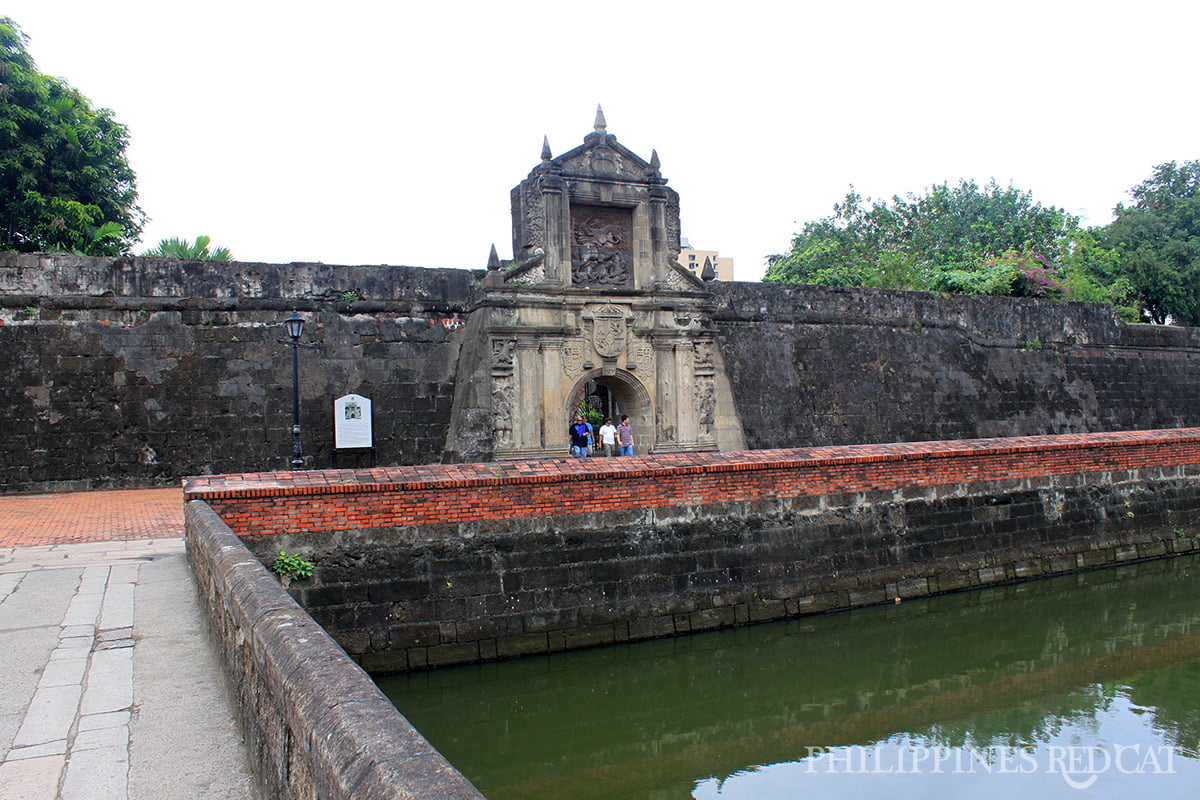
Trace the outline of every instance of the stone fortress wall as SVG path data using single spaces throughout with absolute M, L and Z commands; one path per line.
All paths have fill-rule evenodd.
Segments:
M 301 417 L 305 449 L 314 467 L 332 466 L 332 401 L 352 392 L 372 398 L 379 465 L 489 460 L 495 456 L 487 391 L 466 391 L 487 382 L 487 335 L 476 319 L 485 272 L 378 266 L 281 265 L 0 253 L 0 372 L 8 376 L 6 401 L 0 408 L 0 483 L 8 492 L 155 485 L 188 475 L 285 469 L 290 456 L 291 366 L 282 321 L 294 307 L 309 319 L 305 338 L 319 347 L 300 354 Z M 729 392 L 717 404 L 751 449 L 1200 426 L 1200 329 L 1121 324 L 1104 306 L 1002 298 L 952 297 L 900 291 L 715 283 L 707 285 L 711 317 L 707 330 L 723 363 Z M 535 420 L 554 431 L 564 420 Z
M 735 283 L 713 285 L 716 302 L 713 319 L 748 448 L 1019 436 L 1195 426 L 1200 416 L 1200 328 L 1124 324 L 1103 305 L 983 296 L 945 296 L 919 292 Z
M 8 376 L 6 402 L 0 405 L 0 486 L 15 491 L 154 485 L 189 475 L 286 470 L 292 457 L 291 349 L 283 342 L 283 319 L 294 309 L 306 316 L 312 349 L 300 353 L 300 416 L 307 467 L 328 467 L 334 462 L 333 400 L 352 393 L 372 400 L 375 455 L 380 466 L 532 459 L 566 455 L 569 415 L 585 400 L 597 413 L 632 417 L 638 453 L 677 453 L 1200 426 L 1196 385 L 1200 330 L 1124 325 L 1105 307 L 1004 298 L 950 297 L 910 292 L 705 282 L 680 265 L 680 198 L 663 176 L 657 151 L 646 160 L 617 141 L 598 108 L 592 132 L 557 158 L 544 141 L 540 161 L 511 192 L 514 260 L 503 264 L 493 249 L 485 270 L 174 261 L 169 259 L 0 253 L 0 372 Z
M 5 401 L 0 407 L 0 483 L 9 491 L 146 486 L 178 480 L 183 475 L 286 468 L 291 448 L 291 365 L 282 320 L 295 308 L 307 318 L 306 340 L 319 345 L 300 354 L 301 417 L 306 452 L 318 466 L 332 462 L 332 398 L 356 391 L 374 400 L 374 430 L 380 463 L 423 463 L 440 460 L 447 437 L 465 318 L 478 272 L 397 267 L 338 267 L 316 264 L 274 265 L 2 253 L 0 265 L 0 372 L 8 377 Z

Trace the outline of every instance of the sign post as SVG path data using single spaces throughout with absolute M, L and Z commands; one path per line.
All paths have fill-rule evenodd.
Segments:
M 336 469 L 339 450 L 354 450 L 369 449 L 371 453 L 371 465 L 375 467 L 375 454 L 372 429 L 372 405 L 370 399 L 356 394 L 349 394 L 334 400 L 333 418 L 335 439 L 334 464 Z

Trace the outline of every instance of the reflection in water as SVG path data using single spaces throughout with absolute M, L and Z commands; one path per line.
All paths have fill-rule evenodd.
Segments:
M 1019 790 L 1041 797 L 1060 796 L 1092 775 L 1087 797 L 1127 796 L 1131 786 L 1165 796 L 1193 796 L 1200 777 L 1200 561 L 1184 557 L 1048 580 L 720 632 L 382 679 L 378 682 L 399 708 L 490 800 L 617 798 L 657 800 L 879 796 L 885 789 L 891 796 L 1008 796 Z

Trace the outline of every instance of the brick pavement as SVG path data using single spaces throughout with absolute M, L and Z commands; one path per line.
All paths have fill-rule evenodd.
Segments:
M 179 487 L 154 489 L 136 489 L 37 495 L 0 496 L 0 548 L 108 541 L 129 541 L 183 536 L 184 522 L 182 493 Z

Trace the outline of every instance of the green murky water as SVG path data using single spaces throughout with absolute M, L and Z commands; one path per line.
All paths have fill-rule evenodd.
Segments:
M 380 685 L 403 713 L 491 800 L 585 800 L 592 798 L 635 800 L 797 800 L 801 798 L 1058 798 L 1197 798 L 1200 786 L 1200 560 L 1185 557 L 987 590 L 714 633 L 382 679 Z

